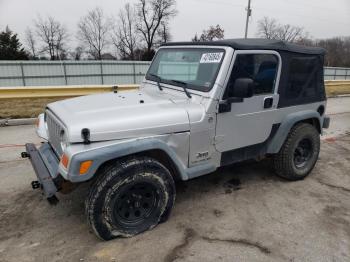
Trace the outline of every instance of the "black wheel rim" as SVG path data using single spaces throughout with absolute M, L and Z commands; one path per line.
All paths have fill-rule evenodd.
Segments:
M 311 143 L 310 139 L 305 138 L 300 141 L 295 149 L 294 154 L 294 163 L 297 168 L 303 168 L 308 162 L 311 159 L 313 150 L 312 141 Z
M 139 225 L 143 223 L 150 218 L 155 216 L 157 209 L 159 201 L 159 195 L 156 186 L 150 183 L 144 182 L 130 185 L 126 185 L 119 189 L 117 194 L 114 198 L 112 204 L 113 212 L 113 216 L 114 222 L 121 225 L 125 227 L 134 227 Z

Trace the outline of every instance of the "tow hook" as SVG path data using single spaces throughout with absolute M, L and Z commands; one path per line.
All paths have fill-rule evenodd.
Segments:
M 22 158 L 28 158 L 31 156 L 26 152 L 22 152 L 21 155 Z
M 32 181 L 31 184 L 33 190 L 41 188 L 41 185 L 39 181 Z

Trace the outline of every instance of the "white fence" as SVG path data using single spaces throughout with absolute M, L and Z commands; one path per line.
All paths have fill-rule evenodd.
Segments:
M 96 85 L 105 84 L 109 85 L 114 84 L 137 84 L 141 82 L 148 69 L 150 62 L 134 61 L 0 61 L 0 87 L 25 86 L 49 86 L 53 85 L 57 86 L 64 85 Z
M 134 61 L 0 61 L 0 87 L 25 86 L 49 86 L 72 85 L 96 85 L 105 84 L 109 85 L 118 84 L 137 84 L 141 82 L 148 69 L 150 62 Z M 325 80 L 343 80 L 350 79 L 350 68 L 345 68 L 325 67 Z M 189 66 L 183 73 L 188 75 L 187 77 L 191 78 L 191 74 L 195 74 L 195 66 Z M 171 74 L 171 72 L 162 72 L 166 74 Z
M 350 68 L 336 67 L 325 67 L 324 74 L 325 81 L 326 80 L 350 80 Z

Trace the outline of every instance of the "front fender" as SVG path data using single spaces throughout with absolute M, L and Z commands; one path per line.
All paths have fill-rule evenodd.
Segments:
M 218 168 L 212 163 L 207 163 L 189 168 L 187 167 L 188 163 L 184 163 L 172 147 L 171 148 L 171 143 L 167 145 L 166 141 L 172 141 L 165 139 L 172 135 L 167 135 L 163 137 L 157 137 L 145 138 L 123 141 L 119 141 L 113 144 L 106 144 L 110 142 L 103 142 L 102 145 L 97 145 L 93 143 L 87 146 L 80 144 L 77 146 L 82 147 L 74 153 L 68 151 L 67 153 L 70 157 L 69 165 L 67 170 L 60 164 L 58 169 L 60 174 L 67 180 L 75 183 L 87 181 L 93 177 L 100 166 L 104 164 L 107 161 L 118 158 L 155 149 L 160 150 L 170 158 L 178 172 L 181 179 L 186 180 L 206 174 L 210 173 L 216 170 Z M 93 164 L 85 175 L 79 175 L 80 163 L 87 160 L 93 160 Z M 183 133 L 183 135 L 189 138 L 189 133 Z M 186 158 L 188 160 L 188 154 Z
M 175 152 L 170 146 L 160 139 L 156 138 L 145 138 L 143 139 L 137 139 L 120 142 L 115 143 L 111 145 L 95 146 L 91 144 L 92 147 L 88 150 L 82 150 L 79 152 L 71 154 L 68 171 L 61 165 L 59 167 L 59 172 L 68 180 L 72 182 L 81 182 L 86 181 L 92 178 L 100 166 L 107 161 L 118 158 L 146 151 L 157 149 L 162 151 L 169 156 L 178 170 L 182 180 L 187 180 L 188 176 L 186 171 L 187 167 L 184 165 Z M 94 162 L 85 175 L 79 175 L 80 163 L 87 160 L 91 160 Z M 68 149 L 68 155 L 70 154 Z
M 303 110 L 305 111 L 301 111 L 289 114 L 282 122 L 277 132 L 268 145 L 267 149 L 267 153 L 274 154 L 274 153 L 278 153 L 289 133 L 292 127 L 297 123 L 301 121 L 314 118 L 318 120 L 321 128 L 322 130 L 323 123 L 323 119 L 317 111 L 311 110 Z

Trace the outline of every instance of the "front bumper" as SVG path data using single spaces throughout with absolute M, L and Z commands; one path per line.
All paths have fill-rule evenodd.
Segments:
M 51 204 L 57 202 L 56 193 L 59 189 L 59 177 L 57 172 L 58 170 L 59 161 L 56 156 L 51 147 L 48 143 L 43 143 L 40 148 L 37 149 L 35 145 L 31 143 L 25 144 L 26 152 L 22 152 L 22 157 L 28 157 L 30 160 L 37 177 L 38 181 L 32 181 L 32 187 L 36 188 L 40 187 L 42 189 L 45 196 Z

